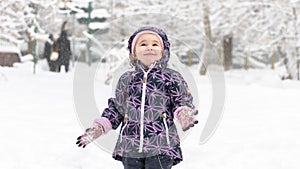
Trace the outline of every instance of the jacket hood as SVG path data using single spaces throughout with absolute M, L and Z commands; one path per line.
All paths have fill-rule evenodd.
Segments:
M 131 35 L 128 41 L 129 56 L 132 55 L 132 51 L 131 51 L 133 43 L 133 41 L 137 34 L 144 31 L 149 31 L 153 32 L 158 35 L 159 35 L 163 43 L 163 53 L 162 58 L 158 61 L 156 63 L 155 67 L 164 68 L 166 68 L 169 60 L 170 54 L 170 43 L 165 32 L 161 29 L 154 27 L 150 26 L 146 26 L 140 28 Z M 133 66 L 135 66 L 137 69 L 137 66 L 144 66 L 139 60 L 135 60 L 132 62 Z

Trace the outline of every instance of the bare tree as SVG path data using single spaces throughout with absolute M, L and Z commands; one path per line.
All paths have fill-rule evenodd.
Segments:
M 224 35 L 223 41 L 223 45 L 224 57 L 223 61 L 224 65 L 224 69 L 227 70 L 231 69 L 232 67 L 232 51 L 233 45 L 232 40 L 233 42 L 233 38 L 232 34 L 230 34 L 225 36 Z
M 208 57 L 210 56 L 211 46 L 212 38 L 211 33 L 211 29 L 209 15 L 209 7 L 207 2 L 205 3 L 203 3 L 203 21 L 205 32 L 206 37 L 205 40 L 205 51 L 203 57 L 202 64 L 200 69 L 200 73 L 201 75 L 205 75 L 207 71 L 208 61 Z

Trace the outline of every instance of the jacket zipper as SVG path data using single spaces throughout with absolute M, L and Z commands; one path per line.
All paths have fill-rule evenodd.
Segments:
M 143 150 L 144 133 L 144 117 L 145 109 L 144 111 L 145 105 L 146 92 L 147 78 L 148 74 L 154 66 L 155 66 L 156 62 L 152 64 L 147 71 L 147 72 L 142 68 L 140 69 L 142 69 L 144 73 L 143 80 L 142 97 L 141 107 L 141 111 L 140 126 L 140 139 L 139 152 L 141 153 Z
M 141 111 L 140 126 L 140 140 L 139 151 L 141 154 L 143 146 L 144 134 L 144 117 L 145 109 L 144 111 L 145 103 L 146 91 L 147 77 L 148 73 L 150 70 L 150 69 L 146 72 L 144 72 L 143 82 L 142 95 Z

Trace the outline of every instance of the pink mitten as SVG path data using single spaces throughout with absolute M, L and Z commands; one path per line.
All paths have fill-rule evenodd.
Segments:
M 195 126 L 193 125 L 198 123 L 198 119 L 197 121 L 194 116 L 199 112 L 196 110 L 191 109 L 187 107 L 184 107 L 179 110 L 178 114 L 176 114 L 177 118 L 181 126 L 183 131 L 185 131 L 189 129 L 189 128 Z
M 93 141 L 99 137 L 104 134 L 104 129 L 102 125 L 101 124 L 97 124 L 90 128 L 86 129 L 85 133 L 77 138 L 77 140 L 76 145 L 77 143 L 79 148 L 80 147 L 82 146 L 84 149 L 85 147 L 85 146 Z

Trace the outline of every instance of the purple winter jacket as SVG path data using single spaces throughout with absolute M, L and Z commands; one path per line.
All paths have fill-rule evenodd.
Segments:
M 173 157 L 173 165 L 178 164 L 182 159 L 182 155 L 180 145 L 180 140 L 174 123 L 175 113 L 183 107 L 188 107 L 194 110 L 194 106 L 192 102 L 193 98 L 189 91 L 187 83 L 179 73 L 171 69 L 167 68 L 167 63 L 169 59 L 169 44 L 166 37 L 163 33 L 164 47 L 164 54 L 161 60 L 157 61 L 152 67 L 148 68 L 139 61 L 134 61 L 135 70 L 126 72 L 119 78 L 115 93 L 115 98 L 108 99 L 108 107 L 103 112 L 102 117 L 111 127 L 108 128 L 117 129 L 121 125 L 120 133 L 112 156 L 117 160 L 122 160 L 123 156 L 135 158 L 147 157 L 157 155 L 167 155 Z M 162 32 L 155 31 L 161 35 Z

